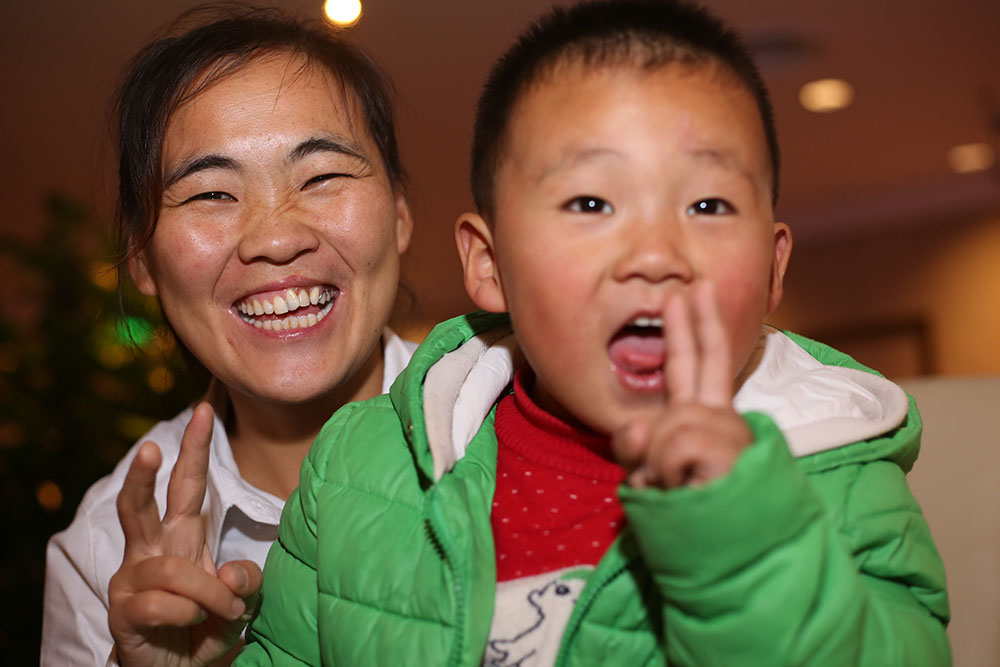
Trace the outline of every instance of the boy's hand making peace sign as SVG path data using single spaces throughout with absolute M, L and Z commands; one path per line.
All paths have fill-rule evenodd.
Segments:
M 668 301 L 663 312 L 663 333 L 665 340 L 666 358 L 664 370 L 667 398 L 664 408 L 657 417 L 631 423 L 613 435 L 612 446 L 617 460 L 629 473 L 626 483 L 635 488 L 652 486 L 664 488 L 701 485 L 727 474 L 742 450 L 752 442 L 752 435 L 744 420 L 732 409 L 733 377 L 730 349 L 711 284 L 702 282 L 692 288 L 690 304 L 682 295 L 675 294 Z
M 205 494 L 213 420 L 212 408 L 203 402 L 196 408 L 184 434 L 178 459 L 170 475 L 165 513 L 161 521 L 154 496 L 156 477 L 162 456 L 153 442 L 145 442 L 133 461 L 116 503 L 125 538 L 124 558 L 121 567 L 109 583 L 109 623 L 118 660 L 123 667 L 138 665 L 206 665 L 223 657 L 236 643 L 252 613 L 261 583 L 261 569 L 251 561 L 233 561 L 216 568 L 205 538 L 205 526 L 201 511 Z

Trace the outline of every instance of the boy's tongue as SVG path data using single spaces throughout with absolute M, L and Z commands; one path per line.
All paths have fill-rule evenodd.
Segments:
M 658 332 L 641 333 L 627 330 L 618 334 L 612 341 L 608 349 L 610 358 L 614 365 L 620 370 L 631 373 L 651 373 L 662 370 L 665 359 L 664 346 L 664 340 Z

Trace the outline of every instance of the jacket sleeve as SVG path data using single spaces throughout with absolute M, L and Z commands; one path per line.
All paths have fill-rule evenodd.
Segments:
M 252 623 L 248 632 L 249 643 L 236 659 L 235 665 L 320 665 L 320 642 L 318 630 L 317 515 L 317 494 L 323 483 L 324 455 L 337 428 L 333 425 L 337 418 L 336 414 L 320 434 L 302 465 L 299 486 L 290 496 L 282 512 L 277 540 L 270 548 L 264 568 L 259 613 Z
M 756 440 L 738 459 L 730 474 L 701 488 L 662 490 L 621 489 L 621 497 L 642 553 L 662 596 L 665 650 L 670 665 L 736 664 L 763 665 L 949 665 L 950 654 L 945 632 L 948 614 L 943 565 L 931 539 L 929 529 L 898 465 L 886 460 L 851 464 L 807 475 L 792 457 L 779 430 L 766 416 L 746 415 Z

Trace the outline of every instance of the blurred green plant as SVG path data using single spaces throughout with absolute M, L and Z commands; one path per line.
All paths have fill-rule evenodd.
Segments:
M 189 379 L 168 327 L 164 326 L 155 299 L 130 298 L 128 316 L 122 313 L 112 252 L 106 243 L 94 250 L 95 227 L 82 207 L 55 195 L 45 202 L 49 220 L 42 239 L 31 243 L 13 238 L 0 238 L 0 259 L 13 264 L 32 287 L 30 301 L 23 304 L 0 304 L 0 505 L 0 531 L 6 542 L 0 561 L 0 599 L 7 601 L 0 613 L 0 664 L 37 664 L 40 636 L 46 539 L 69 524 L 87 487 L 110 471 L 127 450 L 156 420 L 171 416 L 196 397 L 199 389 Z M 29 311 L 29 317 L 15 317 L 19 308 Z

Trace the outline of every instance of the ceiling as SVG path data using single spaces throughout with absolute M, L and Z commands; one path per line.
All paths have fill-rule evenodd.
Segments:
M 743 31 L 756 49 L 775 104 L 783 157 L 781 217 L 793 226 L 797 243 L 811 244 L 884 226 L 950 221 L 986 211 L 1000 211 L 1000 170 L 964 176 L 948 172 L 946 151 L 957 143 L 989 141 L 1000 151 L 1000 3 L 996 0 L 836 0 L 708 0 L 707 4 Z M 40 202 L 48 191 L 66 194 L 93 207 L 96 221 L 106 221 L 109 198 L 106 100 L 123 63 L 164 24 L 195 3 L 184 0 L 36 0 L 0 1 L 0 79 L 6 82 L 0 113 L 3 141 L 0 193 L 5 204 L 0 230 L 30 236 L 45 221 Z M 378 60 L 397 84 L 400 98 L 400 132 L 404 161 L 410 173 L 418 227 L 405 278 L 432 320 L 466 308 L 451 240 L 451 225 L 457 214 L 470 206 L 466 172 L 472 113 L 478 89 L 492 62 L 525 24 L 550 2 L 530 0 L 365 0 L 365 15 L 350 34 Z M 832 76 L 849 80 L 855 88 L 855 104 L 833 115 L 804 112 L 797 102 L 798 87 L 809 80 Z M 289 0 L 280 4 L 298 16 L 318 12 L 322 0 Z

